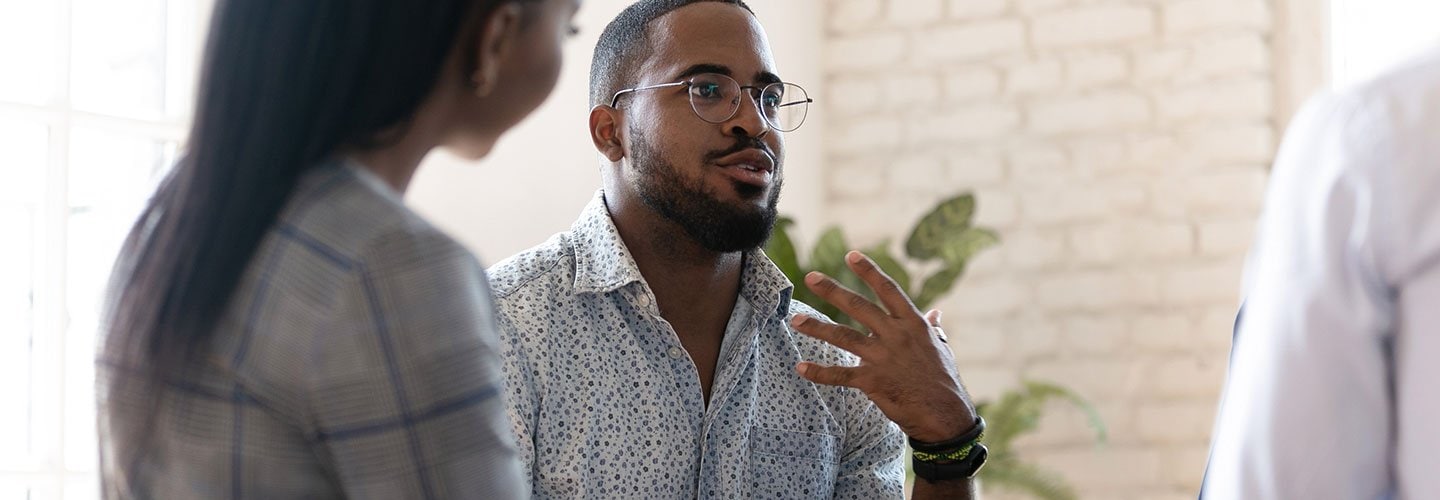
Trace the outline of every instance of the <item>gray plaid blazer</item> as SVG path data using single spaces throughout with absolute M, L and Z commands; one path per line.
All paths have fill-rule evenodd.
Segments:
M 405 207 L 398 195 L 366 170 L 339 161 L 306 175 L 253 259 L 219 327 L 199 375 L 167 382 L 159 410 L 121 411 L 101 416 L 102 453 L 106 453 L 105 419 L 124 414 L 146 416 L 157 434 L 155 449 L 137 458 L 106 460 L 102 473 L 107 493 L 144 498 L 377 498 L 517 498 L 526 494 L 504 408 L 491 294 L 480 264 L 468 251 Z M 108 377 L 125 377 L 125 371 L 102 362 L 98 380 L 102 397 Z M 119 396 L 100 405 L 121 408 L 142 398 Z

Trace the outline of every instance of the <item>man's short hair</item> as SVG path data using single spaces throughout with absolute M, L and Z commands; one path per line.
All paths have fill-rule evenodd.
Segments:
M 744 9 L 753 15 L 753 10 L 742 0 L 639 0 L 625 9 L 607 25 L 600 37 L 593 55 L 590 76 L 590 105 L 610 104 L 614 94 L 623 88 L 635 84 L 631 80 L 644 56 L 649 53 L 649 24 L 656 19 L 675 10 L 689 5 L 706 2 L 714 2 L 732 4 Z

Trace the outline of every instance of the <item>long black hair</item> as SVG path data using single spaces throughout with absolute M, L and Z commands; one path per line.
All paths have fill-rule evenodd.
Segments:
M 205 50 L 194 121 L 182 158 L 162 183 L 131 230 L 115 271 L 100 364 L 115 375 L 100 391 L 103 411 L 121 412 L 100 416 L 108 451 L 101 458 L 118 467 L 142 452 L 149 437 L 145 405 L 159 405 L 157 395 L 145 403 L 134 402 L 137 384 L 160 384 L 179 376 L 208 341 L 263 237 L 271 228 L 303 173 L 343 150 L 374 148 L 403 130 L 425 98 L 435 90 L 451 50 L 504 0 L 217 0 Z

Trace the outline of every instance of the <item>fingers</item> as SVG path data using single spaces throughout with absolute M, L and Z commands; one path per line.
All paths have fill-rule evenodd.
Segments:
M 876 296 L 893 317 L 904 317 L 908 315 L 918 316 L 919 312 L 915 307 L 904 290 L 872 260 L 861 252 L 851 251 L 846 256 L 847 265 L 875 292 Z
M 811 272 L 806 276 L 805 281 L 808 287 L 822 299 L 835 306 L 848 315 L 874 331 L 890 317 L 885 311 L 865 297 L 845 287 L 832 278 L 820 272 Z
M 942 315 L 942 311 L 935 309 L 926 313 L 925 317 L 928 324 L 932 326 L 937 328 L 942 326 L 941 321 Z
M 857 355 L 862 355 L 861 353 L 872 339 L 868 336 L 849 327 L 825 322 L 799 313 L 791 321 L 792 327 L 804 334 L 828 343 Z
M 927 324 L 936 338 L 942 343 L 948 344 L 948 337 L 945 332 L 941 323 L 942 311 L 934 309 L 925 314 L 925 319 Z
M 851 387 L 857 388 L 858 374 L 858 367 L 823 366 L 808 362 L 801 362 L 796 367 L 797 371 L 802 377 L 815 383 L 827 385 Z

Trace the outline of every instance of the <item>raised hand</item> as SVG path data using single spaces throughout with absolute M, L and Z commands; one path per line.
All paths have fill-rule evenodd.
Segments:
M 939 310 L 922 316 L 902 289 L 869 258 L 860 252 L 853 251 L 846 255 L 847 264 L 874 292 L 880 303 L 875 303 L 821 273 L 813 272 L 806 276 L 805 284 L 821 298 L 834 305 L 869 329 L 869 333 L 802 315 L 792 318 L 792 327 L 801 332 L 860 356 L 859 366 L 824 366 L 804 361 L 796 366 L 802 377 L 817 383 L 851 387 L 863 392 L 913 440 L 925 442 L 942 442 L 966 433 L 976 422 L 975 409 L 956 372 L 954 361 L 939 323 Z

